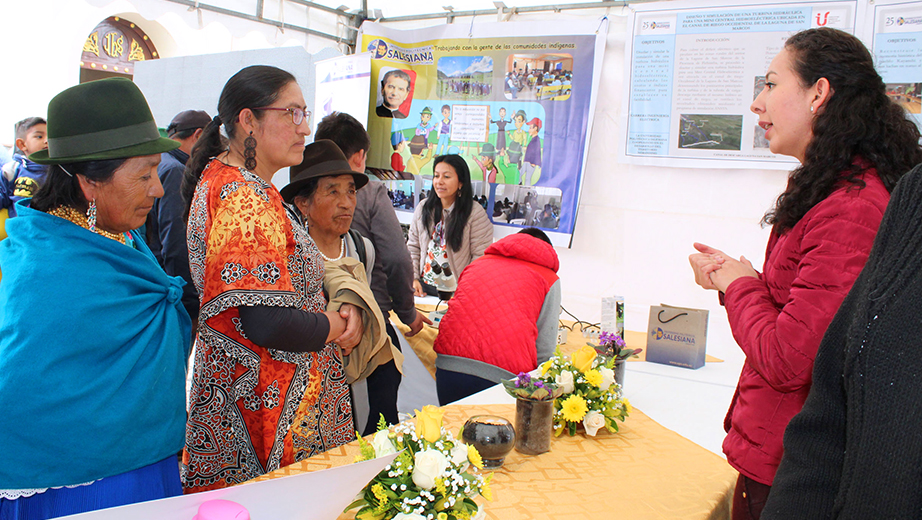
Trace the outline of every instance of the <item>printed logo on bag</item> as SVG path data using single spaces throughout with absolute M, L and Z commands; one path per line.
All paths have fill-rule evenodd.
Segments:
M 651 335 L 657 340 L 665 340 L 682 343 L 685 343 L 689 345 L 695 345 L 696 343 L 694 335 L 666 330 L 665 331 L 661 328 L 657 327 L 655 330 L 651 330 Z

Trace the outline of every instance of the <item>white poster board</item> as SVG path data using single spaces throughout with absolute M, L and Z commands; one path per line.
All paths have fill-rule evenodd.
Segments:
M 371 53 L 365 53 L 338 57 L 316 62 L 315 81 L 314 116 L 312 122 L 312 131 L 316 130 L 317 124 L 326 116 L 335 111 L 349 114 L 367 127 L 368 99 L 367 94 L 370 88 Z
M 833 27 L 854 34 L 858 17 L 864 9 L 857 1 L 744 3 L 685 1 L 638 5 L 629 17 L 629 33 L 625 48 L 625 76 L 629 87 L 624 91 L 619 156 L 620 161 L 635 164 L 711 168 L 758 168 L 790 170 L 797 164 L 796 159 L 772 154 L 750 106 L 754 98 L 763 88 L 766 69 L 789 36 L 801 30 L 820 26 Z
M 317 471 L 249 484 L 244 484 L 228 488 L 123 506 L 63 517 L 70 520 L 159 520 L 170 519 L 183 520 L 192 519 L 196 514 L 200 505 L 206 501 L 218 499 L 233 501 L 245 507 L 253 519 L 326 520 L 337 518 L 349 504 L 353 502 L 360 490 L 399 454 L 393 454 L 368 461 Z
M 875 66 L 887 87 L 887 92 L 890 97 L 905 108 L 922 130 L 922 1 L 884 1 L 873 3 L 872 50 L 875 56 Z

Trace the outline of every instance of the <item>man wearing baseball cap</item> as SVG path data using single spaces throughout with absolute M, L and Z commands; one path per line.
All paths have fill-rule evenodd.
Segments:
M 183 291 L 182 302 L 193 321 L 193 332 L 199 312 L 199 301 L 197 291 L 191 279 L 186 238 L 186 227 L 183 221 L 184 204 L 180 192 L 180 187 L 186 162 L 190 155 L 192 149 L 205 127 L 212 119 L 205 111 L 185 110 L 176 115 L 166 129 L 168 137 L 180 143 L 180 148 L 162 154 L 158 172 L 164 191 L 164 196 L 156 200 L 148 218 L 147 238 L 151 249 L 166 273 L 172 276 L 181 276 L 186 282 Z

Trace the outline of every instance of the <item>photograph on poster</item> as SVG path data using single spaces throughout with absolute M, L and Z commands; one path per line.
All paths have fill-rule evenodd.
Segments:
M 512 54 L 507 57 L 506 62 L 504 92 L 507 99 L 530 100 L 545 100 L 562 101 L 570 98 L 573 66 L 573 58 L 571 54 Z
M 742 127 L 742 115 L 692 114 L 680 114 L 679 148 L 692 148 L 726 150 L 740 150 Z
M 447 56 L 437 59 L 438 95 L 439 99 L 456 100 L 472 100 L 491 98 L 493 78 L 493 59 L 486 56 Z
M 414 193 L 414 180 L 385 180 L 384 183 L 387 189 L 387 193 L 394 208 L 410 210 L 414 210 L 416 202 L 425 198 L 425 190 L 420 190 L 419 194 Z
M 886 83 L 887 95 L 893 100 L 905 108 L 910 114 L 918 114 L 922 113 L 922 89 L 922 83 L 917 82 L 915 83 Z
M 398 69 L 391 67 L 382 67 L 378 74 L 380 89 L 377 99 L 376 113 L 377 117 L 403 119 L 407 117 L 412 100 L 416 73 L 411 70 Z
M 505 224 L 527 227 L 537 227 L 547 229 L 557 229 L 559 225 L 561 193 L 559 189 L 553 188 L 501 185 L 497 187 L 489 212 L 494 223 Z

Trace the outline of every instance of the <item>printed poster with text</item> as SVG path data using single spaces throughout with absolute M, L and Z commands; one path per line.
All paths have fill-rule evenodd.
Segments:
M 753 100 L 764 87 L 767 67 L 791 34 L 813 27 L 831 27 L 855 34 L 858 2 L 769 3 L 717 6 L 694 2 L 669 2 L 636 6 L 629 19 L 631 33 L 626 43 L 625 70 L 627 88 L 623 101 L 622 140 L 619 144 L 619 159 L 627 163 L 682 167 L 791 169 L 798 164 L 794 158 L 772 154 L 756 115 L 749 109 Z
M 395 30 L 367 21 L 362 27 L 360 50 L 371 52 L 371 87 L 367 129 L 372 141 L 367 166 L 398 171 L 417 182 L 395 181 L 389 193 L 396 209 L 411 211 L 431 190 L 433 159 L 442 154 L 456 154 L 464 158 L 470 170 L 474 195 L 494 224 L 498 237 L 528 226 L 542 228 L 557 246 L 569 246 L 575 223 L 607 27 L 607 18 L 589 23 L 576 21 L 565 24 L 531 23 L 450 24 L 410 31 Z
M 922 130 L 922 1 L 914 2 L 878 2 L 874 4 L 873 47 L 876 68 L 886 85 L 888 96 L 906 109 Z

